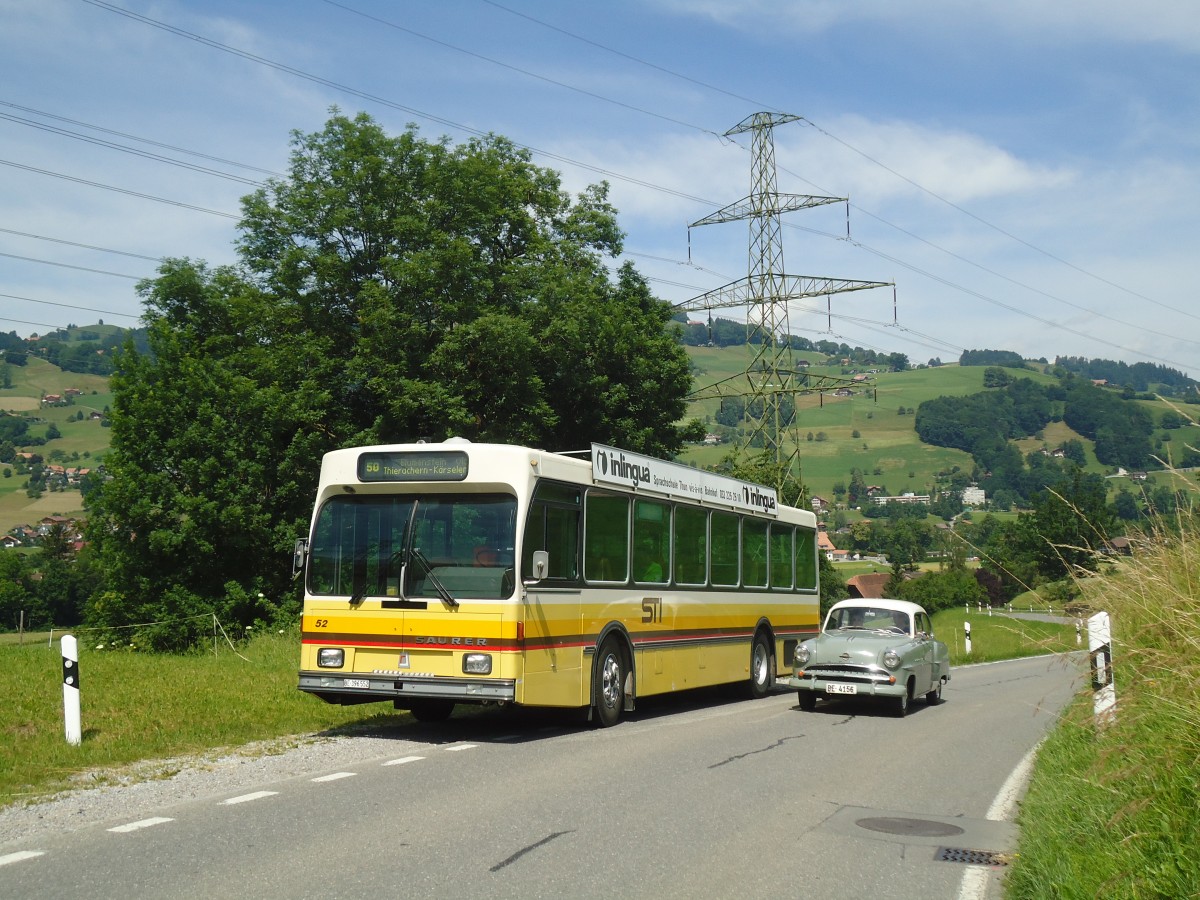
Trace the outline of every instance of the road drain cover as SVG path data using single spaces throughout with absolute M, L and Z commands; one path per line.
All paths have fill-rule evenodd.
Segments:
M 942 822 L 902 817 L 869 817 L 856 820 L 856 825 L 869 830 L 898 835 L 929 837 L 945 837 L 963 834 L 965 829 Z
M 935 860 L 940 861 L 958 862 L 971 865 L 991 866 L 996 867 L 1007 866 L 1012 854 L 992 851 L 959 848 L 941 847 L 935 856 Z

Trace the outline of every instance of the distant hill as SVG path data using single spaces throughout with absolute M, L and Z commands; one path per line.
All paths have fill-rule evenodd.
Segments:
M 44 491 L 39 499 L 28 497 L 24 485 L 27 479 L 14 463 L 11 454 L 16 451 L 36 452 L 48 462 L 76 468 L 92 468 L 101 461 L 110 444 L 110 433 L 103 416 L 112 404 L 108 376 L 96 373 L 67 371 L 44 357 L 36 343 L 31 351 L 22 337 L 18 349 L 11 349 L 11 335 L 5 335 L 0 343 L 6 360 L 17 354 L 20 361 L 0 363 L 0 421 L 21 419 L 8 428 L 0 428 L 0 433 L 21 434 L 16 440 L 0 441 L 0 534 L 20 524 L 33 524 L 49 514 L 82 515 L 82 497 L 78 490 Z M 129 331 L 110 327 L 110 334 L 124 336 Z M 60 401 L 43 402 L 47 396 L 60 397 Z M 77 329 L 81 335 L 93 329 Z M 56 431 L 60 437 L 46 439 Z
M 32 335 L 25 343 L 24 349 L 27 354 L 42 358 L 65 371 L 83 374 L 110 375 L 113 370 L 113 351 L 122 346 L 131 334 L 144 345 L 144 331 L 127 329 L 98 322 L 94 325 L 82 326 L 73 325 L 44 334 Z M 12 334 L 6 336 L 5 349 L 7 361 L 16 362 L 11 357 L 20 352 L 20 348 L 11 348 Z
M 1195 400 L 1197 383 L 1177 372 L 1148 364 L 1102 366 L 1105 361 L 1061 357 L 1053 363 L 1024 360 L 1009 351 L 969 351 L 972 365 L 930 363 L 894 373 L 886 363 L 895 356 L 829 342 L 797 342 L 795 357 L 807 374 L 841 379 L 843 390 L 797 396 L 802 476 L 812 493 L 832 500 L 834 485 L 849 483 L 852 469 L 861 472 L 865 481 L 892 495 L 930 493 L 952 476 L 970 472 L 975 464 L 967 451 L 921 443 L 914 426 L 919 405 L 939 397 L 967 397 L 994 386 L 996 368 L 1043 385 L 1057 385 L 1056 368 L 1119 386 L 1114 393 L 1144 408 L 1155 426 L 1150 439 L 1165 451 L 1199 443 L 1188 432 L 1187 414 L 1176 414 L 1144 392 L 1171 385 Z M 63 436 L 41 446 L 38 452 L 58 452 L 70 460 L 98 460 L 109 447 L 109 431 L 91 413 L 103 413 L 111 403 L 107 375 L 96 372 L 92 358 L 111 360 L 111 350 L 131 335 L 128 329 L 99 324 L 65 329 L 32 342 L 12 334 L 0 335 L 0 350 L 9 361 L 1 367 L 6 387 L 0 388 L 0 413 L 30 416 L 29 432 L 44 435 L 52 422 Z M 16 474 L 0 480 L 0 532 L 35 515 L 82 510 L 79 493 L 46 494 L 35 503 L 26 497 Z M 754 357 L 744 340 L 740 344 L 687 346 L 698 389 L 728 379 L 735 385 Z M 693 403 L 689 414 L 700 418 L 723 443 L 687 447 L 682 459 L 701 465 L 715 465 L 731 448 L 735 432 L 720 399 Z M 1012 441 L 1022 454 L 1081 444 L 1087 470 L 1102 473 L 1111 471 L 1095 459 L 1095 443 L 1061 421 L 1053 421 L 1037 434 Z M 68 389 L 78 391 L 66 406 L 42 407 L 41 398 L 48 394 L 66 395 Z M 706 336 L 708 327 L 692 325 L 693 336 Z M 144 350 L 144 331 L 132 334 Z M 730 328 L 713 332 L 731 341 Z M 1133 376 L 1146 377 L 1144 390 Z M 65 366 L 87 359 L 73 371 Z
M 834 391 L 796 398 L 802 478 L 813 494 L 831 501 L 835 484 L 848 485 L 852 470 L 860 470 L 867 484 L 881 487 L 886 494 L 931 494 L 954 474 L 971 472 L 975 463 L 969 452 L 922 443 L 914 427 L 916 410 L 922 403 L 942 397 L 965 398 L 995 386 L 996 378 L 988 373 L 1002 367 L 1008 380 L 1026 378 L 1041 386 L 1058 386 L 1054 365 L 1000 355 L 1001 351 L 980 351 L 971 357 L 978 365 L 938 365 L 893 372 L 843 357 L 833 361 L 823 352 L 796 352 L 796 358 L 806 360 L 805 373 L 848 379 L 871 371 L 865 384 L 851 384 L 841 397 Z M 728 379 L 733 387 L 753 356 L 750 348 L 744 346 L 688 347 L 698 388 Z M 1107 475 L 1112 469 L 1096 460 L 1095 442 L 1057 419 L 1030 436 L 1010 441 L 1023 454 L 1080 445 L 1086 470 Z M 1159 452 L 1173 448 L 1184 453 L 1185 419 L 1148 395 L 1132 396 L 1117 387 L 1111 398 L 1140 406 L 1148 415 L 1152 430 L 1149 438 Z M 693 404 L 689 415 L 698 416 L 722 443 L 687 447 L 682 459 L 700 465 L 715 465 L 737 440 L 733 428 L 721 423 L 721 401 L 709 400 Z M 998 360 L 1011 361 L 1016 358 L 1022 366 L 997 367 Z M 1126 479 L 1113 479 L 1113 489 L 1132 486 Z

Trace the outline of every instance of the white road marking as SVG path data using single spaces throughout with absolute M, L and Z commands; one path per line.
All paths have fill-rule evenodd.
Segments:
M 340 772 L 314 778 L 310 780 L 317 783 L 336 781 L 345 778 L 352 777 L 357 773 L 349 772 Z
M 0 856 L 0 866 L 2 866 L 38 857 L 45 854 L 41 851 L 19 851 L 5 855 Z
M 453 746 L 446 748 L 447 752 L 456 752 L 458 751 L 476 748 L 479 745 L 473 744 L 460 744 L 462 745 Z
M 405 757 L 399 758 L 383 763 L 383 766 L 389 766 L 400 765 L 417 761 L 423 760 L 425 757 L 417 756 L 409 756 Z
M 988 820 L 1003 821 L 1011 820 L 1016 812 L 1017 805 L 1030 777 L 1036 755 L 1042 743 L 1040 740 L 1018 763 L 999 790 L 986 814 Z M 996 872 L 989 867 L 969 866 L 961 879 L 958 900 L 985 900 Z
M 150 818 L 107 829 L 108 831 L 116 833 L 127 833 L 170 822 L 175 820 L 171 818 L 157 817 Z
M 225 805 L 231 805 L 260 799 L 278 794 L 278 792 L 264 790 L 228 799 L 222 802 Z

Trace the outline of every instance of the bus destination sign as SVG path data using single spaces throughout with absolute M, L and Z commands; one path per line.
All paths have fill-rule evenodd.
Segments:
M 653 491 L 671 496 L 691 499 L 769 515 L 777 515 L 777 493 L 774 489 L 682 465 L 636 454 L 599 444 L 592 444 L 593 480 L 600 482 Z
M 461 451 L 370 451 L 360 454 L 358 461 L 358 479 L 363 482 L 461 481 L 466 478 L 468 471 L 468 455 Z

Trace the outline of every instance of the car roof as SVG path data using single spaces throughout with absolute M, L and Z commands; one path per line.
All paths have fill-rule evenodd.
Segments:
M 854 598 L 837 602 L 831 607 L 830 612 L 847 607 L 871 607 L 904 612 L 911 615 L 919 612 L 924 613 L 924 608 L 918 604 L 908 601 L 883 598 Z

